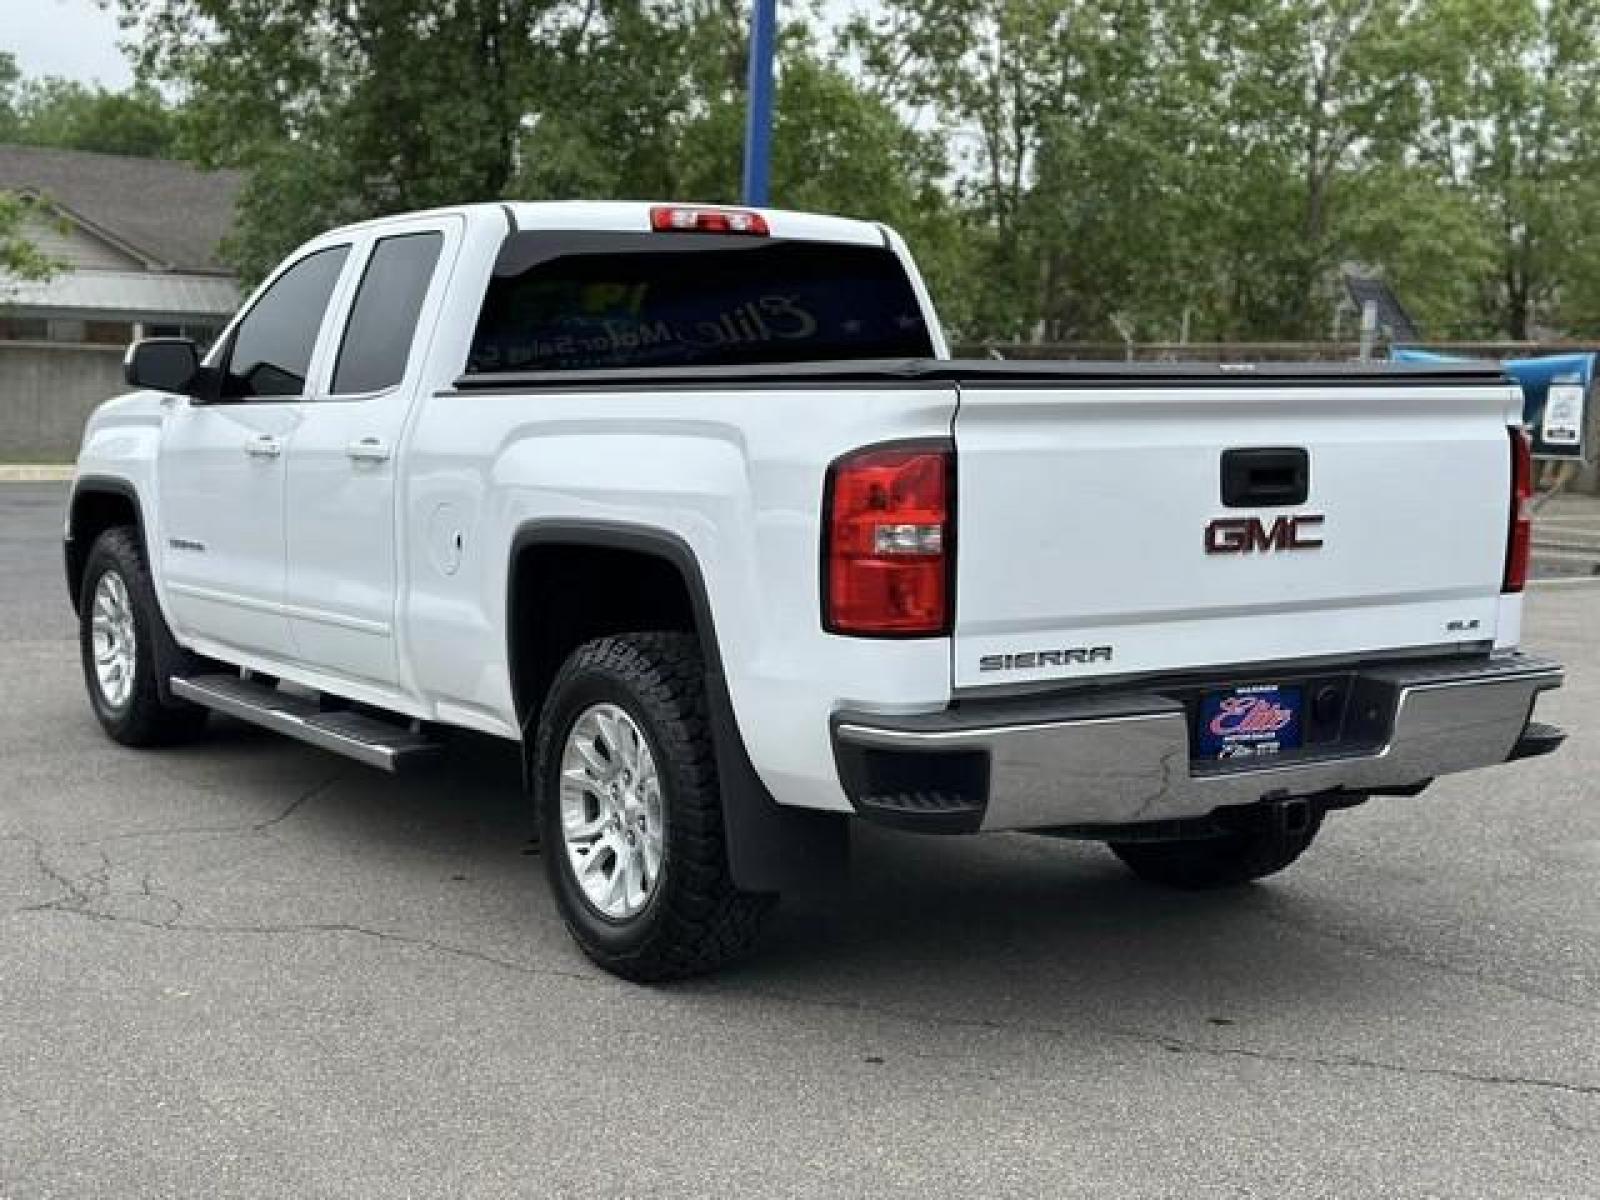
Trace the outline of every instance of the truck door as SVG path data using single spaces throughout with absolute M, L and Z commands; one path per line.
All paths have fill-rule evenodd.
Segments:
M 418 330 L 431 330 L 463 226 L 458 217 L 390 225 L 369 234 L 358 247 L 357 284 L 350 291 L 326 372 L 326 385 L 311 396 L 287 458 L 287 607 L 298 659 L 317 670 L 341 678 L 392 688 L 399 678 L 396 638 L 397 599 L 396 454 L 424 367 L 426 339 Z
M 211 359 L 223 374 L 218 399 L 204 404 L 174 397 L 164 415 L 157 469 L 159 535 L 151 553 L 160 555 L 168 604 L 177 630 L 187 637 L 274 660 L 289 656 L 289 628 L 284 609 L 284 510 L 286 451 L 300 418 L 308 379 L 314 369 L 323 319 L 352 248 L 346 243 L 320 246 L 287 265 L 260 294 Z

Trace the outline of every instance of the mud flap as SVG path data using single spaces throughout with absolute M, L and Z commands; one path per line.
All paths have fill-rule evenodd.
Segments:
M 775 802 L 751 763 L 733 717 L 731 697 L 714 658 L 708 664 L 706 683 L 710 703 L 730 872 L 737 888 L 752 892 L 795 892 L 834 888 L 843 885 L 848 871 L 849 818 L 846 814 L 785 807 Z

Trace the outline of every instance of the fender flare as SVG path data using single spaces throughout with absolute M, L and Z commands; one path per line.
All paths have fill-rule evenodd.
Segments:
M 685 586 L 705 662 L 705 677 L 730 869 L 735 885 L 746 892 L 777 892 L 835 882 L 844 874 L 848 845 L 847 815 L 778 805 L 756 771 L 741 734 L 728 685 L 703 570 L 691 546 L 675 534 L 655 528 L 608 521 L 573 519 L 533 519 L 516 528 L 507 562 L 506 603 L 506 647 L 508 667 L 518 663 L 517 629 L 512 616 L 516 611 L 517 562 L 524 550 L 536 546 L 563 545 L 625 550 L 661 559 L 676 570 Z M 538 714 L 527 712 L 512 680 L 518 720 L 524 732 Z M 532 783 L 531 738 L 522 737 L 526 776 Z
M 67 503 L 67 528 L 64 540 L 64 563 L 67 588 L 74 613 L 78 612 L 81 599 L 74 584 L 81 579 L 83 559 L 89 547 L 78 545 L 73 519 L 80 497 L 86 494 L 114 495 L 128 500 L 134 512 L 136 526 L 147 557 L 153 553 L 147 533 L 143 502 L 135 485 L 122 477 L 96 474 L 87 474 L 75 478 Z

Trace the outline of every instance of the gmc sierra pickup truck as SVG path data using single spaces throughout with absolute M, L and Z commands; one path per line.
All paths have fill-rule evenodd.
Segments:
M 1420 791 L 1436 777 L 1554 750 L 1563 734 L 1531 719 L 1537 695 L 1562 683 L 1560 666 L 1518 651 L 1529 544 L 1529 460 L 1520 393 L 1496 371 L 1472 366 L 1151 366 L 953 361 L 906 246 L 882 225 L 799 213 L 633 203 L 485 204 L 390 218 L 328 232 L 297 251 L 258 289 L 208 355 L 175 338 L 137 342 L 125 361 L 132 392 L 105 403 L 88 422 L 66 520 L 66 568 L 93 712 L 114 740 L 139 747 L 193 735 L 213 709 L 393 772 L 435 757 L 449 726 L 520 743 L 557 905 L 582 950 L 611 972 L 646 981 L 705 971 L 747 948 L 780 892 L 840 877 L 852 820 L 942 834 L 1017 831 L 1103 841 L 1139 877 L 1183 888 L 1237 885 L 1283 869 L 1307 848 L 1330 811 Z

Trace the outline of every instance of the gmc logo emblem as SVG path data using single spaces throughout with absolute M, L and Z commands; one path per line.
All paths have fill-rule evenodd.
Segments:
M 1324 522 L 1324 515 L 1279 516 L 1268 526 L 1259 518 L 1221 518 L 1214 520 L 1205 528 L 1205 552 L 1214 555 L 1237 555 L 1313 549 L 1323 547 L 1323 540 L 1317 534 Z

